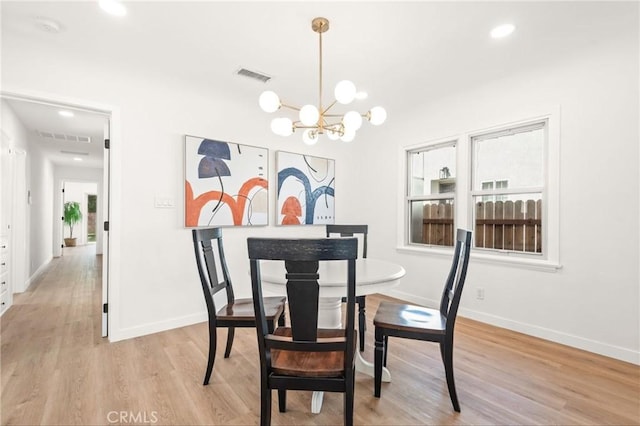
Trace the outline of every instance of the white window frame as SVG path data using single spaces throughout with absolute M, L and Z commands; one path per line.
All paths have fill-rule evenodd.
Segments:
M 506 126 L 503 128 L 488 132 L 484 132 L 477 134 L 471 134 L 469 138 L 470 143 L 471 161 L 469 170 L 471 178 L 470 205 L 475 206 L 475 197 L 481 197 L 484 202 L 486 198 L 499 200 L 499 197 L 506 197 L 511 194 L 540 194 L 543 201 L 542 206 L 543 213 L 542 218 L 542 239 L 543 253 L 496 249 L 483 247 L 476 249 L 480 251 L 498 253 L 501 255 L 515 255 L 530 256 L 533 258 L 544 258 L 546 254 L 544 226 L 546 219 L 546 182 L 541 186 L 521 188 L 521 187 L 502 189 L 497 189 L 495 184 L 492 184 L 492 188 L 487 190 L 483 189 L 474 189 L 473 175 L 475 171 L 473 153 L 475 150 L 473 144 L 485 140 L 503 136 L 509 136 L 535 130 L 544 130 L 544 139 L 543 154 L 547 151 L 548 131 L 548 122 L 546 119 L 533 122 Z M 472 218 L 471 229 L 475 229 L 475 207 L 472 213 Z M 547 168 L 546 163 L 543 158 L 543 177 L 546 176 Z
M 430 244 L 420 244 L 411 242 L 411 203 L 417 201 L 453 200 L 454 216 L 454 221 L 453 226 L 455 231 L 457 220 L 457 206 L 456 202 L 457 192 L 457 175 L 456 178 L 456 191 L 443 193 L 432 194 L 410 195 L 412 177 L 419 176 L 414 173 L 413 164 L 409 164 L 411 154 L 417 152 L 423 152 L 435 150 L 443 148 L 452 147 L 456 150 L 456 159 L 457 157 L 457 139 L 447 139 L 447 140 L 418 146 L 413 149 L 409 148 L 404 151 L 404 161 L 405 167 L 408 167 L 412 170 L 407 170 L 404 174 L 407 178 L 403 193 L 405 197 L 403 202 L 406 215 L 404 220 L 407 224 L 405 231 L 405 236 L 404 240 L 407 245 L 421 247 L 428 247 L 437 249 L 441 247 L 449 250 L 452 246 L 442 246 Z
M 484 185 L 490 183 L 491 187 L 486 189 L 491 191 L 501 189 L 508 188 L 509 179 L 495 179 L 497 180 L 485 181 L 481 181 L 481 185 L 485 191 Z M 483 201 L 491 201 L 491 198 L 494 197 L 496 201 L 505 201 L 506 197 L 505 195 L 487 195 L 483 197 Z M 498 188 L 497 184 L 502 182 L 506 182 L 507 186 Z
M 451 255 L 453 247 L 441 246 L 428 246 L 409 243 L 410 219 L 407 198 L 409 187 L 407 163 L 408 153 L 423 148 L 433 148 L 455 141 L 456 151 L 456 191 L 454 197 L 455 214 L 453 223 L 456 228 L 474 229 L 473 195 L 471 190 L 472 154 L 471 138 L 479 135 L 497 132 L 504 129 L 521 127 L 545 120 L 546 135 L 543 152 L 544 160 L 543 213 L 543 254 L 494 250 L 490 249 L 472 250 L 471 258 L 483 263 L 509 265 L 521 268 L 554 272 L 561 268 L 560 257 L 560 222 L 559 218 L 560 158 L 560 106 L 545 109 L 543 113 L 529 115 L 528 118 L 523 118 L 497 124 L 486 128 L 463 132 L 452 137 L 401 147 L 399 154 L 401 180 L 398 201 L 403 207 L 398 210 L 398 232 L 397 251 L 405 253 L 422 253 L 428 255 Z

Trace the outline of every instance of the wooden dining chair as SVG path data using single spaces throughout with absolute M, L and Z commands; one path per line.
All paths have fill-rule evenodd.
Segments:
M 374 378 L 374 395 L 379 398 L 381 393 L 382 367 L 387 363 L 388 341 L 389 336 L 436 342 L 440 344 L 440 350 L 445 370 L 446 380 L 451 400 L 455 411 L 460 412 L 460 408 L 455 387 L 453 365 L 453 342 L 455 321 L 466 276 L 471 245 L 472 231 L 458 229 L 455 248 L 451 268 L 444 287 L 439 310 L 404 304 L 399 304 L 386 301 L 381 302 L 374 317 L 375 337 Z
M 203 385 L 208 385 L 214 364 L 217 344 L 217 328 L 227 328 L 227 340 L 224 358 L 228 358 L 231 351 L 236 327 L 255 327 L 256 323 L 253 307 L 253 302 L 251 298 L 235 299 L 233 288 L 225 258 L 222 241 L 222 230 L 218 228 L 210 228 L 206 229 L 193 229 L 192 234 L 197 266 L 208 312 L 209 340 L 209 347 L 208 362 Z M 286 297 L 267 297 L 264 302 L 266 320 L 269 328 L 273 331 L 276 320 L 284 326 L 285 320 L 284 312 Z M 226 304 L 217 311 L 214 299 L 214 294 L 226 289 Z
M 355 367 L 354 363 L 355 347 L 355 294 L 357 246 L 357 238 L 339 239 L 288 239 L 248 238 L 248 245 L 254 306 L 257 318 L 257 330 L 260 356 L 261 382 L 261 425 L 269 425 L 271 421 L 272 389 L 278 389 L 279 412 L 286 412 L 286 390 L 294 390 L 340 392 L 344 393 L 344 425 L 353 425 Z M 345 328 L 331 329 L 318 328 L 319 276 L 319 262 L 346 260 L 347 266 L 345 274 L 346 312 Z M 267 324 L 266 308 L 262 293 L 260 262 L 266 260 L 283 261 L 286 269 L 286 287 L 288 296 L 290 327 L 279 327 L 272 332 Z
M 326 236 L 329 237 L 336 234 L 342 237 L 352 237 L 358 234 L 362 235 L 363 245 L 362 258 L 367 258 L 367 245 L 368 225 L 349 225 L 327 224 L 326 227 Z M 366 320 L 366 296 L 362 295 L 363 296 L 356 296 L 356 302 L 358 306 L 359 321 L 358 326 L 359 348 L 360 352 L 364 352 L 365 342 Z M 347 301 L 343 298 L 343 303 Z

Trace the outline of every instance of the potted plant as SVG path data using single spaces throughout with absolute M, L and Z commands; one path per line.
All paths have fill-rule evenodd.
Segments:
M 80 209 L 80 203 L 73 201 L 64 203 L 63 219 L 64 223 L 69 226 L 70 232 L 69 238 L 64 238 L 65 246 L 70 247 L 76 246 L 76 238 L 73 237 L 73 226 L 81 222 L 82 218 L 82 213 Z

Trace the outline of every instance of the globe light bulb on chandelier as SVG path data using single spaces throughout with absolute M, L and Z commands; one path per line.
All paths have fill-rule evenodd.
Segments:
M 356 99 L 361 98 L 354 83 L 348 80 L 342 80 L 336 84 L 334 92 L 335 100 L 326 107 L 323 107 L 322 96 L 322 34 L 329 30 L 329 21 L 325 18 L 319 17 L 312 20 L 312 30 L 319 34 L 319 98 L 317 106 L 309 104 L 299 107 L 294 106 L 283 103 L 278 95 L 272 91 L 264 91 L 259 98 L 259 105 L 264 112 L 271 113 L 284 109 L 298 111 L 298 115 L 295 120 L 284 117 L 279 117 L 272 120 L 271 128 L 274 133 L 281 136 L 289 136 L 299 129 L 303 130 L 302 138 L 304 143 L 310 145 L 317 143 L 320 135 L 325 134 L 331 140 L 341 140 L 345 142 L 351 142 L 355 137 L 356 131 L 360 129 L 364 118 L 373 125 L 381 125 L 386 119 L 387 115 L 385 109 L 380 106 L 375 106 L 364 114 L 351 110 L 343 114 L 338 114 L 330 110 L 337 104 L 348 105 Z

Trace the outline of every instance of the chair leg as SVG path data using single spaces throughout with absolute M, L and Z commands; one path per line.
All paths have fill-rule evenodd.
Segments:
M 363 352 L 365 348 L 365 342 L 366 320 L 366 312 L 365 308 L 366 302 L 366 296 L 358 296 L 356 299 L 359 308 L 358 313 L 359 311 L 359 348 L 360 352 Z
M 388 335 L 385 335 L 384 338 L 384 343 L 383 362 L 383 366 L 387 367 L 387 363 L 388 345 Z
M 278 389 L 279 412 L 283 413 L 286 412 L 286 389 Z
M 203 383 L 203 385 L 208 385 L 213 368 L 214 364 L 216 351 L 217 341 L 217 328 L 214 321 L 209 321 L 209 347 L 208 360 L 207 367 Z
M 375 327 L 375 338 L 374 361 L 374 396 L 379 398 L 381 394 L 382 370 L 383 364 L 383 360 L 385 349 L 385 340 L 386 336 L 383 335 L 383 331 L 380 327 Z
M 261 409 L 260 426 L 269 426 L 271 423 L 271 415 L 272 395 L 272 391 L 266 387 L 266 384 L 263 384 L 261 388 Z
M 453 342 L 445 340 L 445 341 L 441 346 L 441 350 L 443 354 L 444 365 L 446 377 L 447 384 L 449 392 L 453 407 L 456 412 L 461 412 L 460 407 L 455 387 L 453 367 Z
M 227 340 L 224 358 L 229 358 L 233 343 L 235 331 L 235 327 L 228 327 Z
M 344 426 L 353 426 L 354 400 L 355 370 L 347 377 L 347 381 L 344 396 L 343 395 L 344 403 Z

